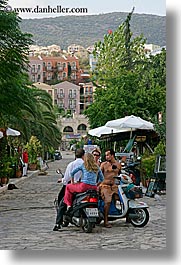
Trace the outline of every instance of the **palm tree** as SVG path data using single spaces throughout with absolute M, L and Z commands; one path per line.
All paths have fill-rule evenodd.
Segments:
M 0 17 L 0 96 L 0 128 L 13 127 L 21 131 L 21 141 L 26 143 L 32 135 L 36 134 L 41 141 L 43 146 L 50 146 L 57 147 L 61 140 L 60 133 L 56 125 L 56 119 L 53 111 L 52 100 L 50 96 L 47 92 L 38 89 L 31 86 L 26 72 L 28 67 L 28 58 L 29 46 L 32 42 L 30 34 L 22 33 L 19 24 L 21 20 L 15 12 L 6 12 L 4 8 L 8 5 L 6 0 L 1 0 L 0 5 L 1 10 Z

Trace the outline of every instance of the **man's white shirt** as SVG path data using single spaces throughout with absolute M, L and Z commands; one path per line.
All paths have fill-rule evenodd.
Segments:
M 64 177 L 62 180 L 62 183 L 65 185 L 67 185 L 70 180 L 71 180 L 71 176 L 70 174 L 72 170 L 76 168 L 80 165 L 82 165 L 84 161 L 83 160 L 82 158 L 75 158 L 77 159 L 69 163 L 67 167 L 65 172 Z M 78 182 L 82 175 L 82 172 L 81 171 L 77 172 L 74 176 L 74 182 Z

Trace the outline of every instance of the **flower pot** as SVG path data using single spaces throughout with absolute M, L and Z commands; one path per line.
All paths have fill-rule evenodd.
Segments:
M 21 170 L 17 170 L 16 173 L 16 178 L 18 178 L 22 176 L 22 174 Z
M 30 171 L 35 171 L 37 168 L 37 164 L 35 163 L 30 163 L 28 167 Z
M 8 184 L 9 180 L 9 178 L 7 177 L 1 177 L 0 179 L 0 183 L 3 184 Z

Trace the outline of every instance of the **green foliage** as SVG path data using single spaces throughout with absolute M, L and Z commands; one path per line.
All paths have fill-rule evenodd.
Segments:
M 166 155 L 166 146 L 164 142 L 162 141 L 160 141 L 156 147 L 154 149 L 154 153 L 150 155 L 148 152 L 145 152 L 143 157 L 142 158 L 141 162 L 142 176 L 145 178 L 151 178 L 149 177 L 153 176 L 155 164 L 157 154 L 158 155 Z
M 89 119 L 90 126 L 93 128 L 104 125 L 109 120 L 117 119 L 126 115 L 132 115 L 139 116 L 144 119 L 153 121 L 155 116 L 160 111 L 165 112 L 166 106 L 166 54 L 165 50 L 155 56 L 147 57 L 144 50 L 144 45 L 145 41 L 142 35 L 137 37 L 133 38 L 134 34 L 130 31 L 130 21 L 133 14 L 129 14 L 126 20 L 111 34 L 105 35 L 103 42 L 99 41 L 95 45 L 94 55 L 98 57 L 97 67 L 93 73 L 93 78 L 94 82 L 97 86 L 94 98 L 95 98 L 94 103 L 85 110 L 85 114 Z
M 161 140 L 155 148 L 154 151 L 155 156 L 158 155 L 166 155 L 166 143 L 162 141 Z
M 13 170 L 11 166 L 12 165 L 11 160 L 7 155 L 4 155 L 2 159 L 0 161 L 0 178 L 1 178 L 5 177 L 10 178 L 12 173 L 13 173 Z
M 142 159 L 141 164 L 141 174 L 143 178 L 151 178 L 149 177 L 153 176 L 155 163 L 155 155 L 150 155 L 147 157 L 144 156 Z
M 29 163 L 37 163 L 37 158 L 40 153 L 41 155 L 42 148 L 41 144 L 37 137 L 35 136 L 31 136 L 30 140 L 29 141 L 26 145 L 25 147 L 27 148 L 28 153 Z
M 45 91 L 33 87 L 29 81 L 29 78 L 26 72 L 28 67 L 28 58 L 29 44 L 32 44 L 31 35 L 21 31 L 20 26 L 21 20 L 14 11 L 8 12 L 3 8 L 7 5 L 7 1 L 1 1 L 0 20 L 0 96 L 0 127 L 4 128 L 9 127 L 15 128 L 21 132 L 20 138 L 22 142 L 27 142 L 31 135 L 35 135 L 39 138 L 44 149 L 51 147 L 57 147 L 62 139 L 56 123 L 56 118 L 53 109 L 51 96 Z

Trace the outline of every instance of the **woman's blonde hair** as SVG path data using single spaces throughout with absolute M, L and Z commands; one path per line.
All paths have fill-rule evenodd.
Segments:
M 94 156 L 90 153 L 86 153 L 84 156 L 84 164 L 85 168 L 89 171 L 92 171 L 96 173 L 98 172 L 98 166 L 95 161 L 94 158 Z

